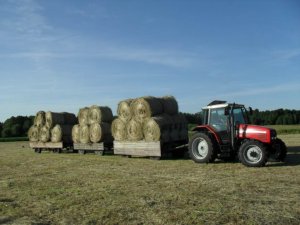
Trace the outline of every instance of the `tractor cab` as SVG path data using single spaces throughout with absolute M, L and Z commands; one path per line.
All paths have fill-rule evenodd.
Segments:
M 264 166 L 267 161 L 269 156 L 273 154 L 275 159 L 279 161 L 283 161 L 286 155 L 286 147 L 283 141 L 278 138 L 275 130 L 270 128 L 250 124 L 248 113 L 244 105 L 232 103 L 228 103 L 225 101 L 214 101 L 202 108 L 203 112 L 203 124 L 196 127 L 192 130 L 195 132 L 189 142 L 189 150 L 190 156 L 195 162 L 202 163 L 213 162 L 216 158 L 225 159 L 234 159 L 237 155 L 239 159 L 244 165 L 253 167 Z M 248 108 L 251 115 L 252 113 L 252 108 Z
M 240 124 L 249 124 L 249 119 L 247 111 L 244 105 L 238 104 L 232 103 L 234 104 L 227 103 L 224 101 L 213 101 L 207 106 L 202 108 L 203 112 L 203 117 L 204 125 L 210 126 L 218 135 L 222 144 L 226 144 L 230 143 L 232 136 L 231 132 L 234 132 L 236 127 Z M 250 108 L 250 113 L 252 113 L 252 109 Z

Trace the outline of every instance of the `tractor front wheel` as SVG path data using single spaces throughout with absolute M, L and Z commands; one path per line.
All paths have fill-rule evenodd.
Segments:
M 189 143 L 189 153 L 190 157 L 194 162 L 199 163 L 207 163 L 212 162 L 215 160 L 216 156 L 216 146 L 214 141 L 211 137 L 204 133 L 197 133 L 192 136 L 192 137 Z
M 240 147 L 238 157 L 239 155 L 239 159 L 243 165 L 251 167 L 260 167 L 265 166 L 266 163 L 268 158 L 266 148 L 263 144 L 257 141 L 253 140 L 251 140 L 244 142 Z
M 276 139 L 274 144 L 273 147 L 275 149 L 275 153 L 274 157 L 275 161 L 285 162 L 283 161 L 285 160 L 287 153 L 287 148 L 285 144 L 282 140 L 278 138 L 279 139 Z

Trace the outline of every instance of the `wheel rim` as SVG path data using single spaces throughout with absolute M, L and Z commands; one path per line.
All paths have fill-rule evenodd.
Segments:
M 192 151 L 194 156 L 198 159 L 203 159 L 207 156 L 208 152 L 208 144 L 206 140 L 200 137 L 196 139 L 195 139 L 192 146 Z
M 255 145 L 251 145 L 251 147 L 250 145 L 246 151 L 245 150 L 244 157 L 245 159 L 248 163 L 253 164 L 260 162 L 263 156 L 263 151 L 259 147 Z

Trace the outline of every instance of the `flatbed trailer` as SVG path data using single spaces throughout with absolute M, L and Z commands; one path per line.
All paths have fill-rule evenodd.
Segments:
M 151 159 L 157 159 L 173 157 L 179 157 L 181 158 L 186 156 L 187 148 L 187 142 L 188 141 L 184 140 L 183 141 L 179 141 L 173 142 L 163 143 L 160 141 L 147 142 L 145 141 L 114 141 L 114 154 L 116 155 L 120 155 L 130 157 L 147 157 Z
M 55 143 L 51 142 L 29 142 L 29 146 L 34 149 L 34 152 L 39 153 L 40 153 L 43 151 L 51 151 L 55 153 L 60 153 L 64 150 L 70 151 L 68 150 L 74 151 L 73 146 L 72 144 L 68 143 L 59 142 Z
M 94 153 L 98 155 L 102 155 L 111 154 L 113 153 L 113 143 L 107 142 L 102 142 L 98 143 L 85 143 L 87 144 L 79 143 L 75 143 L 73 144 L 74 150 L 78 151 L 79 154 Z

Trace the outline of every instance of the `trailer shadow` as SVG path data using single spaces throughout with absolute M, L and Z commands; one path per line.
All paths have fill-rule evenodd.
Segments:
M 267 164 L 268 167 L 272 167 L 289 166 L 296 166 L 300 165 L 300 146 L 295 146 L 291 147 L 288 147 L 287 152 L 288 150 L 287 155 L 285 161 L 286 162 L 281 162 L 277 163 Z

